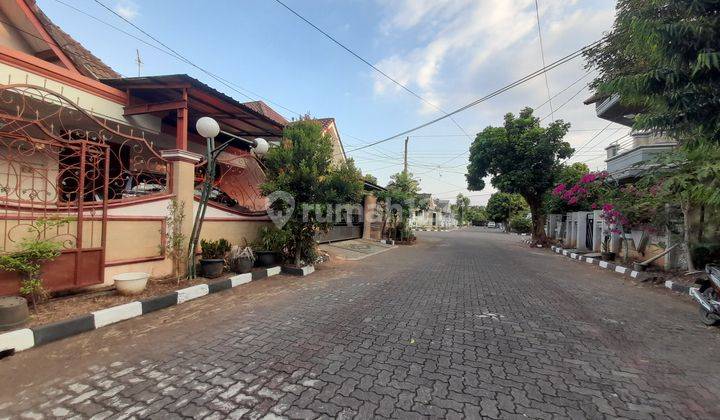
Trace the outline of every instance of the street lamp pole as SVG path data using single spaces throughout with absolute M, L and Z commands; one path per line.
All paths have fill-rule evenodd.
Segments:
M 240 140 L 246 143 L 254 150 L 256 155 L 261 156 L 267 152 L 269 147 L 268 142 L 261 138 L 250 140 L 220 130 L 219 124 L 212 117 L 201 117 L 196 124 L 196 129 L 199 134 L 206 138 L 206 151 L 205 155 L 206 165 L 206 171 L 197 210 L 195 216 L 188 247 L 188 262 L 187 266 L 189 279 L 195 278 L 196 274 L 196 268 L 195 253 L 197 249 L 202 226 L 206 211 L 208 202 L 212 193 L 214 178 L 215 180 L 216 163 L 219 155 L 230 146 L 231 140 L 215 147 L 215 138 L 221 133 L 232 138 Z

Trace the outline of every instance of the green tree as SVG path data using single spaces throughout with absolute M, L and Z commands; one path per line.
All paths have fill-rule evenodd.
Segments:
M 468 208 L 467 217 L 469 222 L 474 226 L 481 226 L 487 224 L 489 219 L 488 214 L 484 206 L 471 206 Z
M 503 223 L 507 232 L 509 225 L 509 220 L 515 215 L 524 211 L 527 211 L 528 207 L 524 198 L 518 194 L 513 194 L 501 192 L 497 192 L 492 194 L 488 202 L 486 209 L 489 220 L 498 223 Z
M 720 209 L 720 149 L 713 144 L 705 143 L 693 148 L 682 148 L 659 157 L 656 161 L 654 170 L 645 176 L 640 182 L 646 186 L 651 185 L 659 186 L 658 190 L 653 192 L 658 201 L 677 205 L 681 208 L 683 215 L 685 252 L 687 253 L 688 269 L 692 272 L 695 268 L 690 253 L 693 242 L 703 242 L 706 208 Z M 693 223 L 694 210 L 699 210 L 700 215 L 699 222 Z
M 529 233 L 532 228 L 531 221 L 524 215 L 520 214 L 516 214 L 510 219 L 509 224 L 511 231 L 518 233 Z
M 391 176 L 385 191 L 378 192 L 378 199 L 384 210 L 383 225 L 382 230 L 384 234 L 387 227 L 402 234 L 407 233 L 406 222 L 414 210 L 427 208 L 428 203 L 424 203 L 420 200 L 419 193 L 419 180 L 413 177 L 412 173 L 402 171 Z
M 376 185 L 377 185 L 378 181 L 376 177 L 371 174 L 368 173 L 363 176 L 363 180 L 366 182 Z
M 332 142 L 330 136 L 324 133 L 320 124 L 309 119 L 285 127 L 281 147 L 271 148 L 264 161 L 267 171 L 267 177 L 261 188 L 264 196 L 280 190 L 288 193 L 295 199 L 295 206 L 282 230 L 289 232 L 289 241 L 286 248 L 296 264 L 311 263 L 315 257 L 316 244 L 314 238 L 316 233 L 329 229 L 333 223 L 326 210 L 328 204 L 332 205 L 355 204 L 361 199 L 363 187 L 361 174 L 351 159 L 335 168 L 332 164 Z M 281 212 L 290 210 L 288 203 L 282 200 L 278 200 L 270 204 L 275 211 Z M 311 207 L 317 211 L 303 211 Z
M 524 108 L 516 118 L 511 112 L 505 115 L 503 127 L 488 127 L 477 135 L 471 146 L 467 178 L 469 189 L 479 191 L 485 187 L 484 177 L 491 176 L 491 184 L 503 192 L 520 194 L 528 204 L 532 215 L 532 234 L 535 241 L 544 242 L 546 239 L 544 230 L 545 216 L 543 204 L 545 196 L 554 185 L 561 168 L 561 160 L 572 156 L 573 150 L 569 144 L 563 140 L 570 126 L 561 120 L 553 122 L 546 127 L 541 127 L 531 108 Z
M 457 219 L 460 226 L 464 225 L 468 218 L 468 211 L 470 204 L 470 199 L 461 193 L 459 193 L 456 198 L 456 202 L 454 208 Z
M 599 93 L 605 95 L 619 94 L 621 102 L 635 114 L 634 125 L 636 129 L 655 130 L 667 133 L 686 144 L 704 141 L 720 142 L 720 19 L 720 3 L 716 0 L 618 0 L 614 26 L 602 44 L 586 53 L 587 67 L 598 71 L 598 76 L 593 83 Z

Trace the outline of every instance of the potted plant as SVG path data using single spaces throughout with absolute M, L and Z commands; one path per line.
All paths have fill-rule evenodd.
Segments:
M 604 232 L 603 239 L 601 245 L 601 259 L 604 261 L 614 261 L 616 256 L 615 252 L 610 252 L 610 241 L 611 237 L 609 232 Z
M 258 231 L 258 237 L 253 247 L 256 257 L 257 265 L 267 267 L 277 265 L 281 259 L 281 254 L 288 241 L 288 234 L 284 231 L 271 226 L 263 226 Z
M 233 272 L 241 274 L 250 272 L 254 264 L 256 258 L 251 247 L 246 245 L 241 248 L 240 246 L 236 245 L 232 247 L 228 260 L 230 268 Z
M 225 239 L 222 238 L 216 241 L 208 240 L 201 240 L 201 253 L 200 266 L 202 276 L 208 278 L 214 278 L 218 277 L 222 274 L 225 262 L 224 258 L 231 248 L 230 243 Z
M 0 270 L 17 273 L 21 276 L 20 287 L 20 292 L 22 295 L 29 296 L 34 310 L 37 310 L 37 302 L 47 296 L 47 292 L 43 286 L 41 276 L 41 264 L 56 259 L 61 253 L 61 244 L 53 241 L 41 239 L 26 239 L 21 242 L 17 251 L 4 255 L 0 255 Z

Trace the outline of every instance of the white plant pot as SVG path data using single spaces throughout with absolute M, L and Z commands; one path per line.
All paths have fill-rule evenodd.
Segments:
M 138 272 L 132 272 L 128 273 L 124 273 L 116 275 L 113 278 L 116 290 L 123 295 L 133 295 L 141 293 L 145 290 L 150 275 L 148 273 Z

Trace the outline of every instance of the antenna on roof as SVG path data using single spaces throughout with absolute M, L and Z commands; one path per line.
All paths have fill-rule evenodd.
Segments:
M 141 59 L 140 52 L 139 54 L 139 49 L 136 49 L 136 59 L 135 61 L 137 65 L 138 69 L 138 77 L 142 76 L 141 75 L 141 69 L 144 63 L 143 62 Z

